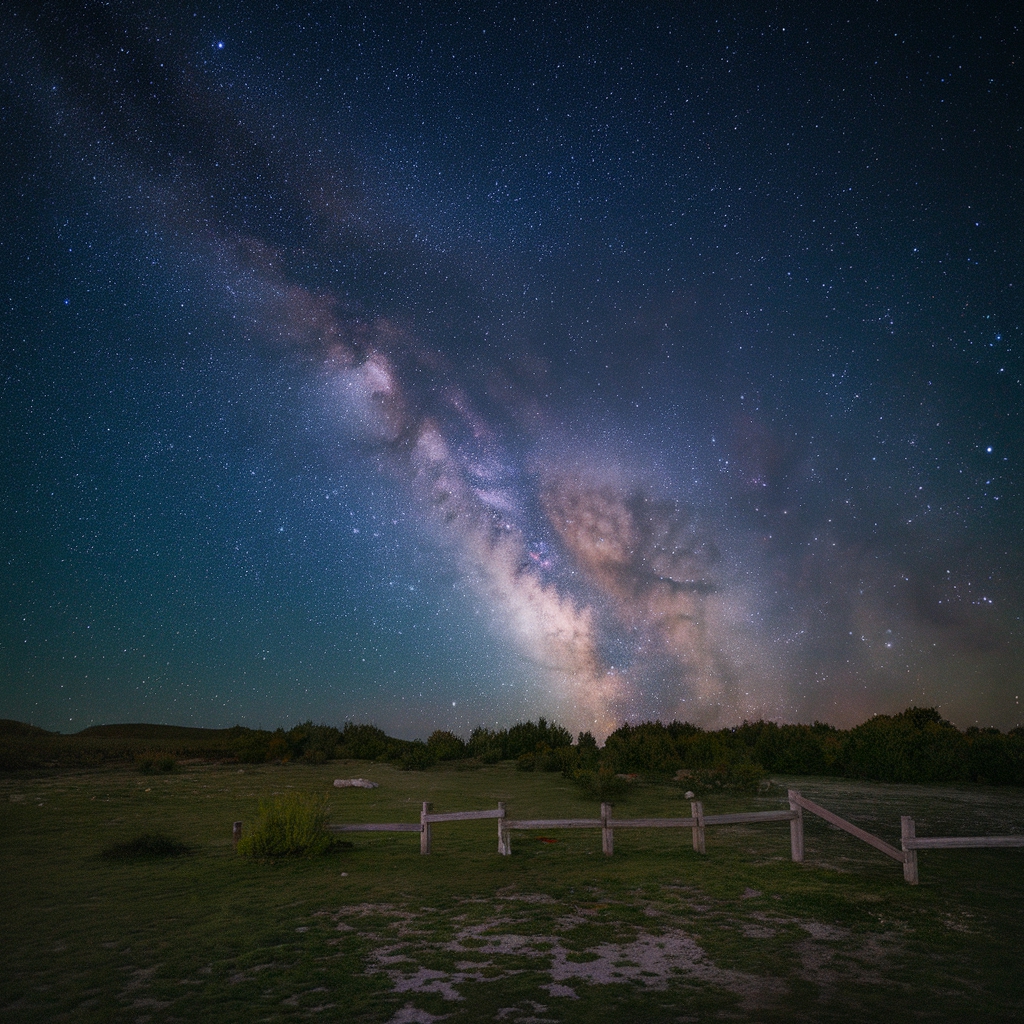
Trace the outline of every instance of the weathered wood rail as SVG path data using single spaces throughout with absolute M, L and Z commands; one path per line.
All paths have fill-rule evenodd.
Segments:
M 904 859 L 904 854 L 883 840 L 865 831 L 803 796 L 798 791 L 790 790 L 789 795 L 791 806 L 795 805 L 814 814 L 833 825 L 845 831 L 890 857 L 902 863 Z
M 793 812 L 784 810 L 715 815 L 704 815 L 702 803 L 695 800 L 691 805 L 691 816 L 686 818 L 651 818 L 633 819 L 613 818 L 610 804 L 601 804 L 601 817 L 594 819 L 538 819 L 506 820 L 502 830 L 549 830 L 569 828 L 593 828 L 602 830 L 602 848 L 605 855 L 612 855 L 614 848 L 614 831 L 619 829 L 678 828 L 690 829 L 693 834 L 693 845 L 696 852 L 705 853 L 705 829 L 709 826 L 750 824 L 791 820 L 794 816 Z M 506 849 L 510 853 L 510 843 L 506 841 Z
M 434 813 L 430 802 L 422 802 L 419 822 L 329 824 L 325 828 L 332 833 L 372 832 L 414 832 L 420 834 L 420 853 L 431 854 L 433 825 L 487 819 L 497 819 L 498 853 L 505 856 L 511 855 L 511 832 L 516 831 L 546 831 L 562 829 L 600 829 L 602 834 L 602 851 L 607 857 L 614 853 L 614 831 L 618 829 L 678 828 L 691 830 L 693 850 L 701 854 L 706 853 L 706 829 L 710 827 L 757 824 L 788 821 L 790 825 L 791 860 L 800 864 L 804 858 L 804 811 L 808 812 L 864 842 L 903 865 L 905 879 L 913 885 L 919 882 L 917 855 L 919 850 L 979 848 L 1024 848 L 1024 835 L 949 837 L 916 837 L 914 818 L 906 816 L 901 817 L 901 850 L 802 795 L 798 790 L 788 790 L 789 809 L 710 815 L 704 815 L 702 801 L 691 801 L 691 816 L 682 818 L 613 818 L 611 803 L 600 804 L 600 817 L 572 819 L 512 819 L 507 816 L 504 802 L 499 802 L 496 809 Z M 241 835 L 242 821 L 233 822 L 233 840 L 236 846 Z
M 1024 848 L 1024 835 L 952 837 L 917 837 L 915 821 L 911 816 L 901 816 L 901 844 L 904 856 L 904 877 L 910 884 L 919 884 L 918 855 L 918 850 L 981 848 Z
M 505 817 L 505 806 L 503 802 L 499 802 L 496 810 L 461 811 L 436 814 L 432 812 L 432 803 L 424 801 L 421 808 L 420 822 L 416 823 L 391 823 L 347 824 L 327 825 L 326 830 L 337 833 L 371 831 L 420 832 L 421 854 L 427 855 L 432 851 L 432 824 L 485 819 L 499 819 L 499 853 L 503 852 L 501 847 L 502 839 L 502 830 L 501 823 Z

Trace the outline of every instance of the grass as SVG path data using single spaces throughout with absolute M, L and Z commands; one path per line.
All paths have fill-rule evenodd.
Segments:
M 420 857 L 417 834 L 350 834 L 352 847 L 318 856 L 260 862 L 240 857 L 232 847 L 231 822 L 255 823 L 260 802 L 294 793 L 329 793 L 330 821 L 417 821 L 422 799 L 439 811 L 493 807 L 502 799 L 515 817 L 596 817 L 596 803 L 558 775 L 494 764 L 475 771 L 402 772 L 383 764 L 335 762 L 324 765 L 180 765 L 177 773 L 142 776 L 130 767 L 0 777 L 0 872 L 10 891 L 0 921 L 0 1008 L 10 1021 L 210 1020 L 285 1021 L 315 1016 L 350 1021 L 593 1021 L 630 1020 L 871 1021 L 904 1015 L 921 1021 L 1008 1020 L 1024 1017 L 1019 971 L 1024 942 L 1019 910 L 1024 892 L 1023 850 L 923 851 L 920 887 L 907 886 L 898 864 L 814 818 L 806 818 L 807 862 L 789 862 L 787 824 L 708 829 L 706 857 L 692 853 L 688 831 L 617 831 L 614 858 L 602 858 L 598 831 L 515 832 L 512 858 L 498 857 L 495 821 L 434 825 L 432 856 Z M 991 834 L 1024 830 L 1024 794 L 1014 789 L 894 786 L 821 779 L 786 780 L 766 795 L 708 797 L 706 813 L 782 807 L 787 784 L 898 846 L 900 812 L 915 815 L 919 834 Z M 686 816 L 689 806 L 678 786 L 641 783 L 615 809 L 620 816 Z M 193 855 L 112 859 L 103 852 L 147 837 L 171 837 Z M 332 778 L 359 775 L 381 783 L 377 790 L 333 790 Z

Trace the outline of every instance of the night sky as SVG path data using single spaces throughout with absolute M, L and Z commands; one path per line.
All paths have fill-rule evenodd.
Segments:
M 848 725 L 913 704 L 936 707 L 958 725 L 1012 727 L 1024 721 L 1024 337 L 1024 20 L 1014 4 L 752 8 L 702 4 L 149 4 L 116 2 L 16 6 L 0 30 L 1 477 L 0 714 L 70 733 L 95 723 L 144 721 L 207 726 L 371 722 L 405 738 L 544 716 L 602 737 L 624 721 L 676 718 L 715 728 L 757 718 Z

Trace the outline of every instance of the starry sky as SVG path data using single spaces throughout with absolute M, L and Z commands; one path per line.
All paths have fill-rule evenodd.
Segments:
M 676 718 L 715 728 L 758 718 L 848 725 L 913 704 L 937 707 L 960 727 L 1019 725 L 1024 666 L 1023 17 L 1008 4 L 853 5 L 288 3 L 43 2 L 17 4 L 0 31 L 0 262 L 3 466 L 0 488 L 0 714 L 70 733 L 96 723 L 139 721 L 211 726 L 371 721 L 404 738 L 543 716 L 602 737 L 624 721 Z

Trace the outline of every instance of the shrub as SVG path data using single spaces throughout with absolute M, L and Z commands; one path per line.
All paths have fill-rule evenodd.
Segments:
M 572 758 L 572 746 L 562 747 L 552 750 L 545 744 L 539 744 L 534 754 L 534 765 L 537 770 L 553 772 L 562 770 L 566 756 L 563 752 L 568 752 L 568 757 Z
M 462 759 L 469 756 L 467 744 L 459 737 L 448 731 L 438 730 L 431 734 L 427 741 L 427 747 L 436 759 L 440 761 L 449 761 Z
M 269 761 L 280 761 L 285 762 L 291 759 L 291 749 L 286 734 L 282 728 L 277 728 L 269 739 L 266 750 L 266 759 Z
M 577 747 L 575 749 L 576 757 L 581 767 L 588 768 L 596 767 L 599 755 L 599 749 L 595 738 L 591 732 L 579 732 Z
M 678 769 L 683 763 L 669 730 L 659 722 L 646 722 L 636 726 L 625 724 L 609 736 L 606 742 L 602 760 L 621 773 L 666 773 Z
M 284 856 L 324 854 L 332 845 L 332 836 L 324 830 L 327 822 L 328 801 L 326 796 L 313 794 L 293 793 L 284 796 L 261 800 L 254 825 L 239 841 L 237 849 L 240 855 L 262 859 Z
M 843 752 L 843 773 L 852 777 L 899 783 L 932 783 L 970 781 L 968 740 L 950 723 L 942 719 L 937 709 L 912 707 L 896 715 L 878 715 L 847 732 Z
M 432 749 L 421 740 L 415 740 L 410 743 L 405 753 L 401 755 L 399 763 L 402 770 L 425 770 L 434 766 L 437 761 L 437 757 Z
M 150 860 L 192 854 L 192 849 L 179 841 L 162 834 L 144 834 L 126 842 L 116 844 L 104 850 L 102 856 L 107 859 L 125 861 Z
M 467 745 L 467 751 L 469 755 L 479 757 L 482 762 L 486 764 L 496 763 L 504 759 L 504 753 L 502 736 L 507 736 L 506 732 L 499 733 L 480 726 L 473 730 Z
M 603 767 L 596 770 L 581 769 L 575 772 L 573 780 L 584 794 L 604 801 L 616 797 L 624 796 L 629 790 L 633 784 L 633 780 L 615 773 L 612 769 Z
M 381 729 L 372 725 L 360 725 L 350 722 L 346 722 L 340 734 L 337 757 L 368 760 L 387 760 L 392 754 L 397 742 L 391 738 Z
M 325 725 L 314 725 L 311 720 L 291 728 L 287 736 L 293 759 L 300 758 L 310 764 L 323 764 L 335 757 L 342 735 L 341 730 Z
M 265 762 L 268 758 L 268 750 L 271 733 L 265 730 L 249 730 L 240 735 L 236 741 L 235 748 L 236 757 L 239 762 L 256 764 Z
M 522 754 L 536 752 L 542 745 L 550 749 L 554 749 L 572 745 L 572 736 L 568 731 L 554 723 L 549 724 L 544 718 L 539 718 L 537 723 L 529 722 L 515 724 L 507 733 L 503 731 L 497 734 L 500 739 L 501 737 L 505 758 L 517 758 Z
M 136 765 L 139 771 L 144 774 L 171 773 L 175 772 L 178 766 L 174 757 L 167 754 L 155 753 L 140 754 L 136 759 Z
M 714 766 L 680 771 L 676 777 L 700 796 L 712 791 L 720 790 L 740 792 L 758 792 L 763 786 L 765 779 L 765 772 L 759 764 L 748 762 L 734 762 Z

